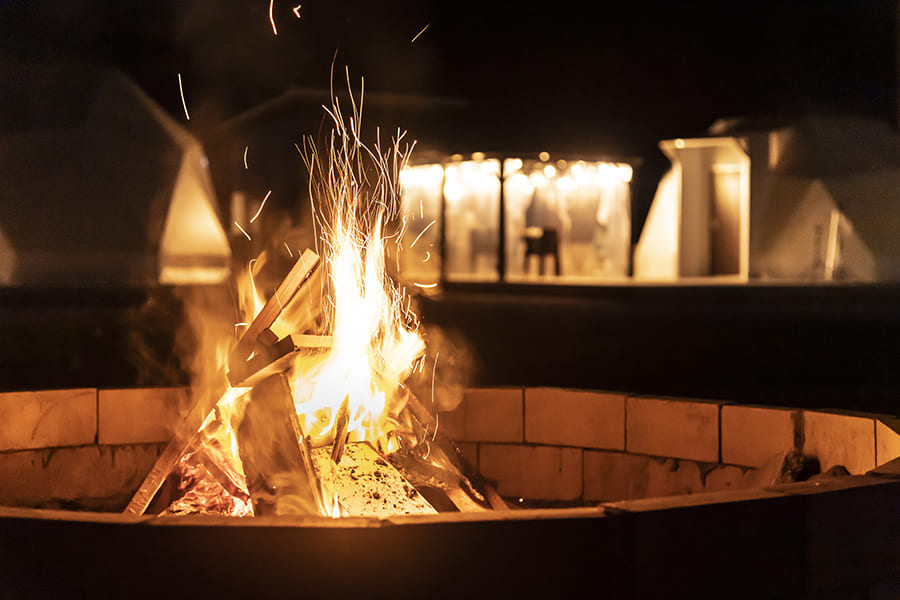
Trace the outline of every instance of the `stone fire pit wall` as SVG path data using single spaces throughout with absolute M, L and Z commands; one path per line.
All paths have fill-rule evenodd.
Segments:
M 742 405 L 718 402 L 547 388 L 468 389 L 456 410 L 440 413 L 438 426 L 458 442 L 465 455 L 508 497 L 553 503 L 594 503 L 767 486 L 765 466 L 793 447 L 819 460 L 823 471 L 839 464 L 859 475 L 900 456 L 898 420 L 893 417 Z M 189 407 L 189 390 L 181 388 L 104 390 L 86 389 L 0 393 L 0 505 L 117 511 L 122 510 L 171 437 L 174 426 Z

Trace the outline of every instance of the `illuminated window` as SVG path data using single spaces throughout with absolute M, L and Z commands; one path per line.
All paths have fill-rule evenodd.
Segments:
M 628 277 L 631 239 L 630 215 L 632 167 L 623 163 L 556 160 L 552 164 L 546 160 L 507 158 L 502 161 L 476 153 L 469 162 L 454 154 L 449 163 L 407 167 L 400 176 L 403 190 L 402 215 L 405 225 L 398 265 L 405 280 L 428 288 L 444 279 L 451 282 L 498 282 L 589 283 Z
M 499 276 L 498 261 L 499 251 L 500 162 L 495 159 L 451 163 L 445 167 L 444 198 L 446 278 L 452 281 L 496 281 Z
M 630 185 L 632 170 L 628 164 L 578 161 L 558 161 L 555 166 L 542 161 L 507 159 L 505 163 L 504 195 L 506 232 L 506 279 L 513 282 L 538 281 L 565 283 L 593 282 L 624 277 L 628 274 L 630 244 Z

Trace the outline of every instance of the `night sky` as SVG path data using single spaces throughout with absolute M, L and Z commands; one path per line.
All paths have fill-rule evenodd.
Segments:
M 455 127 L 461 151 L 513 150 L 611 153 L 658 158 L 657 140 L 702 133 L 717 117 L 744 115 L 783 115 L 812 110 L 849 111 L 897 123 L 897 3 L 892 1 L 840 2 L 821 0 L 806 2 L 567 2 L 548 3 L 303 0 L 298 19 L 292 11 L 298 2 L 275 0 L 272 5 L 278 36 L 273 33 L 268 0 L 158 0 L 151 2 L 45 0 L 30 2 L 7 0 L 0 4 L 0 37 L 4 52 L 21 55 L 75 55 L 118 65 L 202 139 L 224 120 L 277 95 L 291 85 L 327 86 L 333 58 L 340 78 L 346 64 L 354 78 L 365 77 L 367 90 L 421 93 L 467 99 L 471 105 L 466 119 Z M 192 120 L 184 121 L 176 74 L 181 73 Z

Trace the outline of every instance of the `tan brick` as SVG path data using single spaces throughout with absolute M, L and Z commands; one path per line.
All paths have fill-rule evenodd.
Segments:
M 13 506 L 34 506 L 36 501 L 46 500 L 50 495 L 50 484 L 49 475 L 45 468 L 45 464 L 49 450 L 30 450 L 26 451 L 8 452 L 0 453 L 0 505 Z
M 861 474 L 875 467 L 875 427 L 873 419 L 847 415 L 809 411 L 804 411 L 803 417 L 804 437 L 805 441 L 803 451 L 804 455 L 817 457 L 824 472 L 835 465 L 843 465 L 852 474 Z
M 724 405 L 721 410 L 721 429 L 722 463 L 758 467 L 764 464 L 776 454 L 790 450 L 794 444 L 794 411 L 784 409 L 736 405 Z
M 523 438 L 523 390 L 519 388 L 484 388 L 466 390 L 463 403 L 464 417 L 464 434 L 460 439 L 464 441 L 509 442 L 521 442 Z
M 749 489 L 754 481 L 755 469 L 749 468 L 744 468 L 728 465 L 716 465 L 706 474 L 703 488 L 705 492 L 714 492 L 741 489 Z
M 625 395 L 585 391 L 568 390 L 556 388 L 526 388 L 525 393 L 525 440 L 530 443 L 554 445 L 565 445 L 601 449 L 625 450 Z
M 499 494 L 506 496 L 518 496 L 530 499 L 555 500 L 574 500 L 582 495 L 582 450 L 574 448 L 566 448 L 547 446 L 528 446 L 512 444 L 479 444 L 479 469 L 485 477 L 497 481 Z
M 653 458 L 648 462 L 649 472 L 646 497 L 660 497 L 676 495 L 686 495 L 703 491 L 703 485 L 700 467 L 697 462 L 670 458 Z
M 649 463 L 652 459 L 646 456 L 634 455 L 618 452 L 609 452 L 586 450 L 584 454 L 584 499 L 592 501 L 612 501 L 642 498 L 646 497 L 649 481 Z
M 680 459 L 662 459 L 652 458 L 649 463 L 649 478 L 646 497 L 655 497 L 723 491 L 748 487 L 749 472 L 734 466 L 698 462 Z
M 0 450 L 38 449 L 51 447 L 90 444 L 95 441 L 97 430 L 97 389 L 60 390 L 13 392 L 0 394 Z
M 896 458 L 900 457 L 900 426 L 900 419 L 882 419 L 876 421 L 876 465 L 880 466 Z
M 63 448 L 52 451 L 46 467 L 49 475 L 51 497 L 55 500 L 74 500 L 82 502 L 99 501 L 109 499 L 117 500 L 130 497 L 153 466 L 160 453 L 161 446 L 157 444 L 110 446 L 95 446 L 75 448 Z
M 719 462 L 719 403 L 710 402 L 638 397 L 627 397 L 626 402 L 626 439 L 628 452 L 666 457 L 683 458 L 706 462 Z
M 660 458 L 611 452 L 584 451 L 584 500 L 615 501 L 729 490 L 748 488 L 748 477 L 752 470 L 733 466 L 715 465 L 680 459 Z
M 100 444 L 131 444 L 165 442 L 171 439 L 173 430 L 188 407 L 189 395 L 187 388 L 145 388 L 141 389 L 99 390 L 99 434 L 98 439 Z

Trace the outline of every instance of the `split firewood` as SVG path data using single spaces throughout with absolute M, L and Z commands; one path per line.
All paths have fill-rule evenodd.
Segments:
M 265 329 L 258 338 L 258 343 L 252 356 L 247 360 L 242 360 L 231 364 L 231 369 L 228 373 L 229 382 L 235 387 L 252 387 L 267 377 L 284 371 L 290 367 L 300 355 L 325 358 L 334 343 L 331 336 L 292 334 L 276 340 L 271 330 Z
M 349 401 L 349 395 L 346 396 L 339 409 L 337 414 L 335 426 L 335 436 L 330 456 L 332 460 L 336 465 L 340 464 L 346 442 L 349 436 L 349 422 L 350 418 Z
M 319 256 L 311 250 L 306 249 L 254 319 L 247 328 L 229 355 L 229 366 L 232 370 L 238 364 L 249 359 L 258 342 L 258 338 L 265 330 L 269 330 L 319 263 Z
M 318 473 L 332 491 L 345 516 L 387 517 L 404 514 L 435 514 L 436 510 L 411 482 L 368 442 L 352 442 L 345 444 L 341 461 L 336 464 L 332 459 L 327 447 L 316 448 L 312 455 Z
M 430 438 L 430 444 L 443 454 L 449 461 L 463 475 L 461 483 L 475 493 L 476 497 L 481 496 L 495 510 L 509 510 L 509 507 L 490 482 L 483 477 L 478 470 L 463 454 L 457 445 L 438 428 L 438 423 L 434 416 L 427 410 L 410 390 L 406 389 L 408 394 L 406 406 L 410 411 L 416 420 L 426 427 L 426 431 L 431 431 Z
M 300 427 L 289 385 L 283 374 L 277 374 L 266 379 L 249 391 L 243 417 L 236 430 L 239 452 L 255 515 L 268 515 L 284 513 L 323 514 L 325 510 L 319 481 L 312 464 L 308 442 Z
M 200 429 L 207 417 L 228 390 L 224 372 L 217 379 L 222 384 L 198 395 L 192 407 L 176 428 L 173 437 L 137 490 L 125 510 L 126 513 L 140 515 L 144 513 L 166 479 L 187 451 L 198 443 L 200 436 Z
M 304 286 L 320 260 L 315 252 L 307 249 L 298 260 L 242 336 L 229 356 L 230 369 L 224 365 L 214 379 L 216 386 L 198 395 L 193 406 L 176 429 L 172 439 L 134 495 L 124 511 L 130 514 L 143 514 L 169 475 L 188 450 L 198 444 L 200 427 L 228 390 L 229 376 L 236 366 L 241 383 L 249 387 L 273 373 L 279 372 L 288 366 L 292 356 L 303 348 L 328 346 L 331 340 L 321 340 L 315 343 L 307 339 L 296 339 L 293 335 L 279 341 L 276 352 L 286 352 L 274 361 L 284 361 L 274 366 L 271 359 L 264 359 L 250 366 L 248 360 L 260 343 L 271 343 L 272 333 L 269 329 Z M 307 292 L 312 299 L 313 292 Z M 310 318 L 316 312 L 311 310 Z

